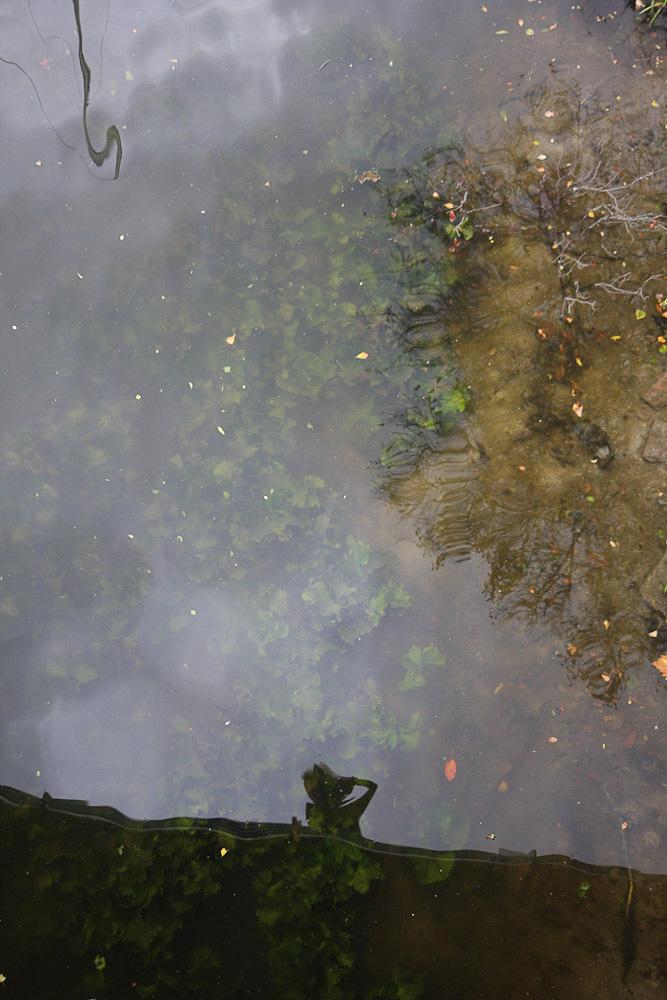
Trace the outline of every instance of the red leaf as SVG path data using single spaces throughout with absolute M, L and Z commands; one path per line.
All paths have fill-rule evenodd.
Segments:
M 443 768 L 445 777 L 449 782 L 453 781 L 456 776 L 457 772 L 457 765 L 455 759 L 451 758 L 446 761 Z

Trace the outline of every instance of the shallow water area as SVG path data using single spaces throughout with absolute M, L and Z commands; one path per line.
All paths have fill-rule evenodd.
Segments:
M 662 874 L 667 833 L 664 773 L 664 680 L 651 664 L 663 654 L 665 609 L 645 584 L 665 556 L 664 460 L 647 461 L 643 449 L 663 417 L 643 396 L 664 371 L 664 31 L 601 5 L 509 0 L 488 4 L 225 1 L 86 7 L 34 1 L 7 11 L 0 30 L 1 105 L 7 138 L 1 197 L 5 232 L 0 254 L 3 354 L 0 376 L 3 530 L 0 536 L 0 783 L 25 793 L 108 805 L 133 818 L 197 817 L 284 824 L 305 815 L 301 774 L 316 761 L 379 786 L 360 826 L 368 839 L 436 851 L 510 851 L 570 856 L 585 864 Z M 605 217 L 619 172 L 631 181 L 628 205 L 646 224 Z

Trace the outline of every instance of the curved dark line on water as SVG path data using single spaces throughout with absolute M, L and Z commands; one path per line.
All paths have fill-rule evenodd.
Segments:
M 79 62 L 81 67 L 84 87 L 83 108 L 83 126 L 89 155 L 97 166 L 101 166 L 110 154 L 112 144 L 117 146 L 114 178 L 97 178 L 105 181 L 118 179 L 122 155 L 122 145 L 119 131 L 115 125 L 108 127 L 106 144 L 102 151 L 96 151 L 92 145 L 87 128 L 87 111 L 90 95 L 91 71 L 84 57 L 79 7 L 79 0 L 73 0 L 75 19 L 79 44 Z M 20 64 L 13 60 L 0 56 L 0 63 L 16 68 L 28 81 L 34 92 L 42 114 L 63 146 L 77 155 L 89 170 L 89 165 L 77 147 L 67 142 L 47 112 L 34 79 Z M 28 0 L 28 7 L 37 32 L 42 42 L 46 42 L 34 17 L 30 1 Z M 61 36 L 53 35 L 49 38 L 61 39 L 67 46 L 67 40 Z M 109 9 L 107 5 L 107 16 L 105 24 L 105 35 L 108 23 Z M 101 42 L 101 50 L 104 40 L 104 35 Z
M 106 143 L 102 150 L 95 150 L 89 135 L 87 120 L 87 112 L 90 98 L 91 72 L 84 55 L 80 11 L 80 0 L 73 0 L 74 15 L 78 39 L 78 53 L 84 89 L 82 118 L 84 133 L 89 154 L 96 166 L 101 166 L 111 154 L 112 145 L 116 145 L 116 153 L 114 179 L 118 179 L 122 156 L 122 144 L 118 128 L 114 125 L 109 126 L 106 135 Z

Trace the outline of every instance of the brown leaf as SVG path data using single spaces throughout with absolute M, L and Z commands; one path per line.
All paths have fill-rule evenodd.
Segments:
M 363 184 L 367 182 L 376 183 L 380 181 L 381 177 L 380 173 L 375 170 L 366 170 L 356 176 L 357 183 Z
M 651 663 L 667 681 L 667 654 L 663 654 L 656 660 Z

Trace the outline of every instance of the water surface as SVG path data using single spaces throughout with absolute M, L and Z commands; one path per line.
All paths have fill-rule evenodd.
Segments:
M 72 6 L 35 1 L 6 9 L 0 40 L 5 155 L 1 193 L 4 234 L 0 260 L 3 331 L 1 455 L 4 473 L 0 610 L 2 783 L 27 792 L 107 803 L 134 817 L 205 816 L 284 823 L 303 812 L 300 773 L 321 758 L 338 772 L 372 778 L 380 788 L 362 824 L 367 837 L 430 849 L 488 849 L 489 835 L 505 847 L 660 873 L 664 869 L 663 686 L 652 666 L 655 619 L 634 593 L 663 553 L 655 470 L 640 473 L 648 510 L 621 563 L 603 571 L 609 588 L 601 599 L 588 577 L 574 596 L 564 580 L 591 569 L 591 531 L 622 542 L 635 523 L 626 504 L 603 526 L 589 510 L 614 480 L 633 494 L 626 465 L 613 481 L 566 441 L 579 500 L 570 497 L 569 467 L 525 433 L 526 380 L 545 371 L 519 339 L 545 300 L 558 296 L 557 276 L 519 196 L 540 178 L 523 170 L 539 143 L 565 169 L 578 108 L 599 122 L 628 102 L 636 127 L 660 129 L 659 78 L 644 75 L 664 47 L 661 36 L 638 32 L 631 15 L 555 2 L 478 4 L 212 1 L 81 8 L 82 38 L 92 80 L 87 125 L 96 150 L 115 124 L 124 151 L 117 181 L 113 155 L 99 167 L 88 155 L 82 121 L 84 94 Z M 395 218 L 405 185 L 428 182 L 437 150 L 444 149 L 491 185 L 517 191 L 516 203 L 491 218 L 502 239 L 477 216 L 471 246 L 451 255 L 439 235 Z M 615 434 L 608 390 L 618 366 L 599 360 L 588 391 Z M 540 472 L 525 487 L 509 439 L 540 457 Z M 664 361 L 654 349 L 627 391 L 639 394 Z M 592 657 L 580 664 L 576 649 L 605 642 L 614 649 Z M 564 115 L 562 131 L 547 132 L 551 108 Z M 495 375 L 489 351 L 512 363 Z M 618 321 L 615 299 L 598 323 Z M 442 771 L 450 759 L 458 765 L 453 782 Z

